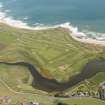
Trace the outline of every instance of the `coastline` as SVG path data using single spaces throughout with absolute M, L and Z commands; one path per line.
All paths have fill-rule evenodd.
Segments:
M 77 41 L 82 43 L 89 44 L 97 45 L 105 47 L 105 41 L 101 41 L 97 39 L 93 39 L 86 36 L 85 33 L 81 32 L 80 33 L 76 27 L 73 27 L 69 24 L 71 23 L 64 23 L 66 24 L 60 26 L 63 28 L 68 29 L 68 31 L 71 33 L 69 33 L 72 38 Z
M 61 28 L 67 29 L 70 34 L 70 35 L 74 40 L 84 43 L 88 44 L 92 44 L 101 46 L 105 47 L 105 41 L 101 41 L 96 38 L 97 39 L 93 39 L 88 37 L 87 36 L 85 33 L 81 32 L 79 32 L 78 27 L 75 27 L 70 24 L 70 22 L 67 22 L 63 24 L 60 24 L 52 26 L 48 26 L 40 25 L 40 24 L 34 27 L 29 26 L 28 24 L 23 22 L 20 20 L 16 20 L 11 17 L 8 17 L 5 12 L 0 11 L 0 23 L 5 24 L 11 27 L 23 29 L 31 30 L 35 31 L 33 30 L 44 30 L 56 28 L 62 27 Z M 2 4 L 1 3 L 0 8 L 2 8 Z
M 84 38 L 82 39 L 75 37 L 75 36 L 70 34 L 73 39 L 75 40 L 83 43 L 96 45 L 100 46 L 105 47 L 105 41 L 101 41 L 90 38 L 86 38 L 88 39 Z
M 105 47 L 105 41 L 101 41 L 97 39 L 93 39 L 86 36 L 85 33 L 81 32 L 78 31 L 77 27 L 75 27 L 71 26 L 69 22 L 63 24 L 51 26 L 41 26 L 31 27 L 26 24 L 28 23 L 23 23 L 22 21 L 10 19 L 11 18 L 6 18 L 1 20 L 0 18 L 0 24 L 4 24 L 10 26 L 11 27 L 23 29 L 30 30 L 34 30 L 32 31 L 37 30 L 43 30 L 52 29 L 56 28 L 54 29 L 58 28 L 62 28 L 67 29 L 67 30 L 72 38 L 77 41 L 83 43 L 87 44 L 91 44 L 100 46 Z
M 6 12 L 2 12 L 2 10 L 0 10 L 0 23 L 5 24 L 12 27 L 17 28 L 31 30 L 45 30 L 49 29 L 58 28 L 60 27 L 68 30 L 70 34 L 71 37 L 75 40 L 83 43 L 92 44 L 96 45 L 103 46 L 105 47 L 105 42 L 104 40 L 100 40 L 100 38 L 97 38 L 93 39 L 87 36 L 86 33 L 82 32 L 79 32 L 78 27 L 75 27 L 70 24 L 70 22 L 67 22 L 63 24 L 60 24 L 52 26 L 46 26 L 38 24 L 37 26 L 33 27 L 29 26 L 28 24 L 23 22 L 24 21 L 18 20 L 16 20 L 12 17 L 7 16 Z M 3 5 L 1 2 L 0 4 L 0 9 L 4 8 L 3 7 Z M 103 33 L 104 35 L 102 36 L 105 36 L 105 34 Z

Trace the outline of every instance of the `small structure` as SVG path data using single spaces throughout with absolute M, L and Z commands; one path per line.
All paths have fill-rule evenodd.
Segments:
M 105 81 L 99 85 L 99 95 L 100 99 L 105 100 Z

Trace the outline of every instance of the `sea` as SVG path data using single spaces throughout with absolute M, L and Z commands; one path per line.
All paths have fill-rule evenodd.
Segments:
M 83 36 L 91 38 L 98 40 L 105 41 L 105 0 L 0 0 L 0 22 L 4 22 L 10 25 L 16 26 L 22 28 L 33 28 L 38 27 L 37 29 L 40 27 L 48 27 L 61 26 L 61 25 L 66 27 L 66 26 L 71 28 L 75 33 L 81 33 L 81 36 Z

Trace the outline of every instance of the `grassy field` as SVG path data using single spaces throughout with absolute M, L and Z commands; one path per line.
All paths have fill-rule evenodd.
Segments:
M 68 105 L 104 105 L 105 103 L 105 102 L 103 102 L 99 100 L 91 98 L 81 98 L 77 99 L 71 99 L 63 102 L 68 103 Z
M 105 102 L 102 101 L 97 99 L 91 98 L 81 98 L 83 97 L 79 98 L 74 98 L 68 99 L 60 98 L 62 99 L 50 97 L 46 95 L 38 94 L 40 95 L 36 94 L 30 94 L 24 93 L 24 94 L 20 92 L 18 93 L 14 93 L 16 92 L 10 91 L 0 80 L 0 96 L 8 96 L 12 99 L 11 103 L 8 104 L 11 105 L 19 105 L 18 103 L 22 102 L 26 102 L 29 101 L 27 102 L 35 101 L 40 103 L 40 105 L 57 105 L 58 102 L 67 103 L 69 105 L 85 105 L 83 104 L 88 105 L 104 105 L 105 103 Z M 1 105 L 6 105 L 4 104 L 0 104 Z
M 90 61 L 94 59 L 96 59 L 105 58 L 105 53 L 104 47 L 98 47 L 95 45 L 85 44 L 78 42 L 71 38 L 70 34 L 67 30 L 62 28 L 50 29 L 46 30 L 34 31 L 22 29 L 18 29 L 7 26 L 3 24 L 0 24 L 0 61 L 6 61 L 10 62 L 21 61 L 26 61 L 36 65 L 36 66 L 41 74 L 45 77 L 50 79 L 53 78 L 61 82 L 67 81 L 69 78 L 81 72 L 82 68 Z M 48 94 L 44 92 L 33 88 L 32 88 L 31 84 L 32 80 L 32 77 L 26 68 L 16 66 L 12 67 L 4 65 L 0 65 L 0 80 L 4 82 L 6 84 L 12 89 L 19 92 L 26 92 L 33 93 Z M 83 84 L 85 89 L 87 89 L 86 81 L 90 82 L 89 83 L 88 86 L 93 89 L 93 86 L 96 91 L 99 84 L 99 83 L 105 81 L 105 73 L 98 73 L 97 75 L 87 80 L 82 82 L 81 84 Z M 91 99 L 89 104 L 87 99 L 81 102 L 80 98 L 75 100 L 77 101 L 73 101 L 76 99 L 70 101 L 70 105 L 74 105 L 74 102 L 81 103 L 76 105 L 83 105 L 86 100 L 87 104 L 86 105 L 97 105 L 102 105 L 104 104 L 99 102 L 101 101 L 96 101 L 95 99 Z M 0 85 L 0 95 L 5 94 L 9 94 L 8 93 L 7 89 L 6 89 L 2 91 L 4 85 Z M 68 89 L 67 92 L 71 92 L 71 89 Z M 30 95 L 30 99 L 32 99 L 33 95 Z M 12 95 L 12 96 L 17 98 L 17 94 L 16 96 Z M 36 99 L 37 96 L 33 98 Z M 25 97 L 27 97 L 26 94 Z

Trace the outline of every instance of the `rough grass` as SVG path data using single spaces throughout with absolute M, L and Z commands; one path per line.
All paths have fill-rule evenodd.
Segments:
M 0 84 L 0 96 L 9 96 L 11 99 L 12 100 L 10 104 L 8 105 L 16 105 L 14 104 L 18 105 L 19 102 L 23 102 L 27 101 L 25 102 L 29 101 L 27 102 L 34 101 L 38 102 L 42 105 L 57 105 L 58 102 L 67 103 L 69 105 L 85 105 L 83 104 L 88 105 L 104 105 L 105 103 L 105 102 L 102 101 L 97 99 L 91 98 L 81 98 L 83 97 L 79 98 L 75 98 L 67 99 L 63 98 L 59 99 L 60 98 L 54 98 L 50 96 L 50 97 L 46 95 L 42 96 L 44 95 L 40 94 L 42 95 L 38 94 L 40 95 L 36 94 L 26 94 L 16 93 L 12 92 L 8 89 L 7 88 L 1 81 Z M 1 105 L 3 105 L 2 103 Z
M 91 98 L 76 98 L 78 99 L 75 98 L 73 99 L 71 99 L 64 102 L 68 103 L 68 105 L 104 105 L 105 103 L 105 102 L 103 102 L 99 100 Z

